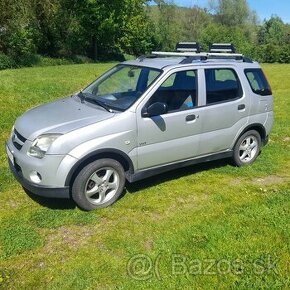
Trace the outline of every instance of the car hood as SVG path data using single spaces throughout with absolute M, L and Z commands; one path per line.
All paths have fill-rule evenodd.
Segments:
M 15 129 L 26 138 L 32 141 L 41 134 L 48 133 L 58 133 L 63 134 L 100 121 L 113 117 L 115 114 L 106 111 L 99 106 L 88 103 L 81 103 L 77 97 L 69 97 L 43 105 L 34 108 L 26 112 L 16 120 Z

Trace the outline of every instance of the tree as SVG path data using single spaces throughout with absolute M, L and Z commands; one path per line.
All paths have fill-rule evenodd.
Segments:
M 217 21 L 221 24 L 229 26 L 239 26 L 244 25 L 250 21 L 253 20 L 253 13 L 249 7 L 247 0 L 209 0 L 209 5 L 214 12 L 216 16 Z
M 184 10 L 184 15 L 179 15 L 182 17 L 178 17 L 181 19 L 182 23 L 182 39 L 180 40 L 188 40 L 195 41 L 199 40 L 202 32 L 211 22 L 211 20 L 210 16 L 207 12 L 207 11 L 203 9 L 196 6 Z
M 289 44 L 289 30 L 287 25 L 285 25 L 281 18 L 277 16 L 273 16 L 267 21 L 265 21 L 263 25 L 262 25 L 258 34 L 258 40 L 260 44 L 267 44 L 282 45 L 288 42 Z

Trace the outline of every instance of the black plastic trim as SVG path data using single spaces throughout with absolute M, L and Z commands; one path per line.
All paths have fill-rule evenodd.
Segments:
M 223 152 L 210 155 L 206 156 L 198 157 L 193 159 L 182 161 L 175 163 L 158 167 L 155 168 L 142 170 L 132 174 L 128 173 L 126 175 L 127 179 L 129 182 L 133 182 L 150 177 L 156 175 L 169 171 L 180 168 L 200 163 L 205 162 L 212 161 L 220 159 L 232 157 L 233 153 L 233 151 L 225 151 L 227 152 Z
M 24 143 L 28 140 L 20 134 L 16 129 L 14 129 L 14 133 L 17 137 L 18 139 Z
M 8 160 L 10 169 L 12 172 L 17 181 L 26 189 L 32 193 L 39 196 L 53 198 L 70 198 L 70 190 L 68 186 L 66 186 L 62 188 L 55 188 L 42 186 L 34 184 L 30 182 L 24 178 L 21 172 L 18 172 L 11 162 L 12 161 Z
M 128 169 L 129 174 L 133 173 L 134 172 L 134 168 L 133 163 L 129 156 L 125 153 L 121 151 L 116 149 L 112 149 L 108 148 L 109 149 L 102 149 L 94 151 L 87 155 L 81 159 L 77 161 L 77 162 L 71 169 L 68 174 L 66 178 L 65 184 L 66 186 L 70 186 L 72 179 L 73 176 L 79 167 L 80 166 L 83 164 L 84 164 L 92 159 L 98 155 L 108 155 L 112 154 L 117 155 L 124 159 L 125 159 L 129 166 L 129 171 Z
M 261 136 L 261 138 L 263 146 L 267 144 L 268 142 L 268 136 L 266 136 L 266 131 L 265 127 L 261 124 L 257 123 L 253 123 L 245 127 L 241 133 L 240 133 L 235 142 L 236 143 L 240 137 L 241 136 L 246 132 L 250 130 L 255 130 L 256 128 L 260 128 L 258 129 L 262 131 L 261 132 L 259 131 L 258 132 Z M 262 135 L 261 133 L 262 132 Z

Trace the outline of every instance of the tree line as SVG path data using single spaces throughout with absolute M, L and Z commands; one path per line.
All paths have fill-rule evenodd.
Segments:
M 246 0 L 210 0 L 206 9 L 195 6 L 190 8 L 177 7 L 173 1 L 159 0 L 152 1 L 140 0 L 46 0 L 1 0 L 0 7 L 0 69 L 12 67 L 28 66 L 36 64 L 45 60 L 53 63 L 53 59 L 79 63 L 92 61 L 115 60 L 120 60 L 129 55 L 135 56 L 147 53 L 153 50 L 174 50 L 177 41 L 199 41 L 205 50 L 211 42 L 233 42 L 239 51 L 261 62 L 273 62 L 290 63 L 290 25 L 285 23 L 277 16 L 273 16 L 267 21 L 260 22 L 255 12 L 251 10 Z

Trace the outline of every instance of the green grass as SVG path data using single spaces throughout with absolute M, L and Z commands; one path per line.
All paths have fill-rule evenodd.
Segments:
M 0 289 L 285 289 L 289 289 L 290 198 L 289 194 L 290 150 L 290 98 L 290 65 L 263 65 L 273 88 L 275 103 L 275 126 L 269 142 L 256 162 L 251 167 L 235 168 L 223 161 L 209 163 L 178 170 L 142 181 L 127 186 L 127 194 L 112 207 L 89 213 L 81 212 L 72 202 L 55 200 L 39 203 L 28 197 L 9 172 L 5 152 L 4 143 L 17 116 L 32 107 L 75 92 L 113 65 L 108 63 L 8 70 L 0 72 L 0 138 L 2 145 L 0 149 Z

